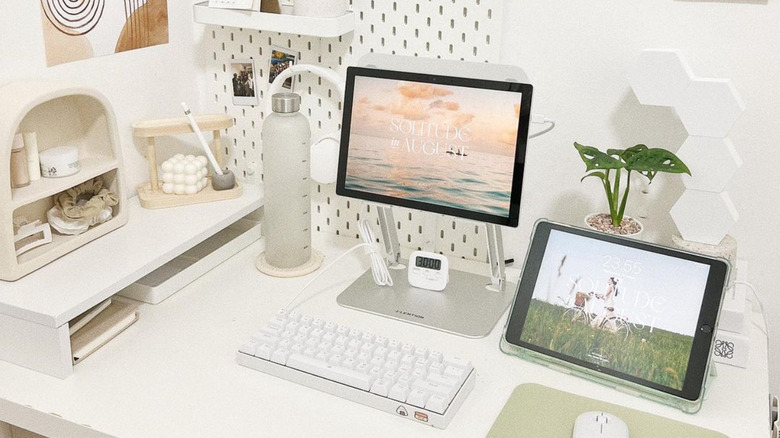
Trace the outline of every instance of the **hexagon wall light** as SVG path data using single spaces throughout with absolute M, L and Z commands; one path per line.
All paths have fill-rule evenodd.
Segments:
M 678 51 L 674 50 L 645 50 L 640 55 L 633 69 L 629 72 L 628 79 L 631 86 L 640 103 L 644 105 L 673 106 L 693 81 L 694 75 Z
M 729 138 L 724 138 L 689 136 L 677 151 L 677 156 L 688 164 L 694 177 L 684 174 L 680 176 L 686 188 L 691 189 L 714 192 L 722 192 L 726 187 L 729 181 L 739 168 L 742 162 L 733 144 Z
M 713 245 L 719 244 L 737 221 L 738 215 L 725 189 L 733 176 L 742 163 L 731 140 L 726 136 L 743 111 L 745 106 L 731 81 L 726 79 L 697 78 L 678 51 L 666 49 L 647 49 L 642 52 L 628 76 L 629 82 L 640 103 L 648 105 L 670 106 L 674 108 L 689 136 L 678 151 L 678 156 L 691 168 L 692 176 L 682 175 L 686 190 L 669 212 L 683 239 Z
M 676 111 L 689 135 L 695 135 L 721 138 L 727 136 L 728 132 L 744 110 L 744 106 L 732 83 L 729 79 L 709 79 L 695 78 L 674 105 Z
M 686 190 L 671 209 L 670 213 L 681 234 L 685 240 L 704 243 L 711 245 L 718 245 L 731 229 L 738 219 L 738 213 L 726 191 L 718 193 L 696 190 Z

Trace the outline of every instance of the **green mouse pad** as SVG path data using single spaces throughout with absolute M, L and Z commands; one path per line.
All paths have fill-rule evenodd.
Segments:
M 571 438 L 575 419 L 583 412 L 600 410 L 614 414 L 620 418 L 627 424 L 631 438 L 683 437 L 688 438 L 728 438 L 723 434 L 621 406 L 583 397 L 560 391 L 536 384 L 522 384 L 515 389 L 487 435 L 488 438 L 515 438 L 519 436 L 546 438 Z

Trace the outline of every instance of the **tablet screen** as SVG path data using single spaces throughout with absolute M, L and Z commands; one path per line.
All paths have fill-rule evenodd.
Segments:
M 522 313 L 522 326 L 515 325 L 508 334 L 521 345 L 587 368 L 636 382 L 675 395 L 695 399 L 709 353 L 713 324 L 717 314 L 726 273 L 719 261 L 625 239 L 616 238 L 545 224 L 535 237 L 513 311 Z M 706 344 L 704 362 L 698 356 Z

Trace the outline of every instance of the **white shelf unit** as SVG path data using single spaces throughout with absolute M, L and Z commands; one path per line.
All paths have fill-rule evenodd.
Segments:
M 262 188 L 258 185 L 246 184 L 242 196 L 235 199 L 156 210 L 143 209 L 136 196 L 125 202 L 131 219 L 125 226 L 94 241 L 15 282 L 0 282 L 0 359 L 60 378 L 65 378 L 73 372 L 68 325 L 70 320 L 213 235 L 262 207 Z
M 126 297 L 152 304 L 158 304 L 169 297 L 188 284 L 203 275 L 207 272 L 261 237 L 261 222 L 248 218 L 242 218 L 160 267 L 136 281 L 131 285 L 122 290 L 119 294 Z
M 0 183 L 0 280 L 16 280 L 85 244 L 124 225 L 128 220 L 118 131 L 112 107 L 104 96 L 91 88 L 66 83 L 36 81 L 12 83 L 0 88 L 0 163 L 6 166 L 10 159 L 10 146 L 16 132 L 36 132 L 39 152 L 58 146 L 66 145 L 78 148 L 81 170 L 73 175 L 60 178 L 42 178 L 22 188 L 11 188 L 7 181 Z M 53 233 L 53 241 L 16 257 L 13 241 L 13 225 L 15 218 L 24 217 L 29 221 L 40 220 L 47 223 L 46 212 L 54 205 L 53 196 L 101 175 L 105 186 L 118 196 L 119 202 L 113 209 L 113 219 L 91 228 L 86 232 L 75 236 L 67 236 Z
M 332 18 L 325 18 L 297 16 L 286 13 L 279 14 L 228 9 L 210 8 L 207 1 L 193 5 L 194 19 L 197 23 L 266 31 L 326 38 L 344 35 L 355 30 L 355 21 L 353 13 L 349 11 L 344 15 Z

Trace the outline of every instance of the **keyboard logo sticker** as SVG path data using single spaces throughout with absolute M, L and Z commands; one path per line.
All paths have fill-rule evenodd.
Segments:
M 396 410 L 396 412 L 400 415 L 405 417 L 408 416 L 408 413 L 404 406 L 400 405 Z
M 415 416 L 414 414 L 415 419 L 420 420 L 418 421 L 428 422 L 428 415 L 425 413 L 417 411 L 415 411 Z

